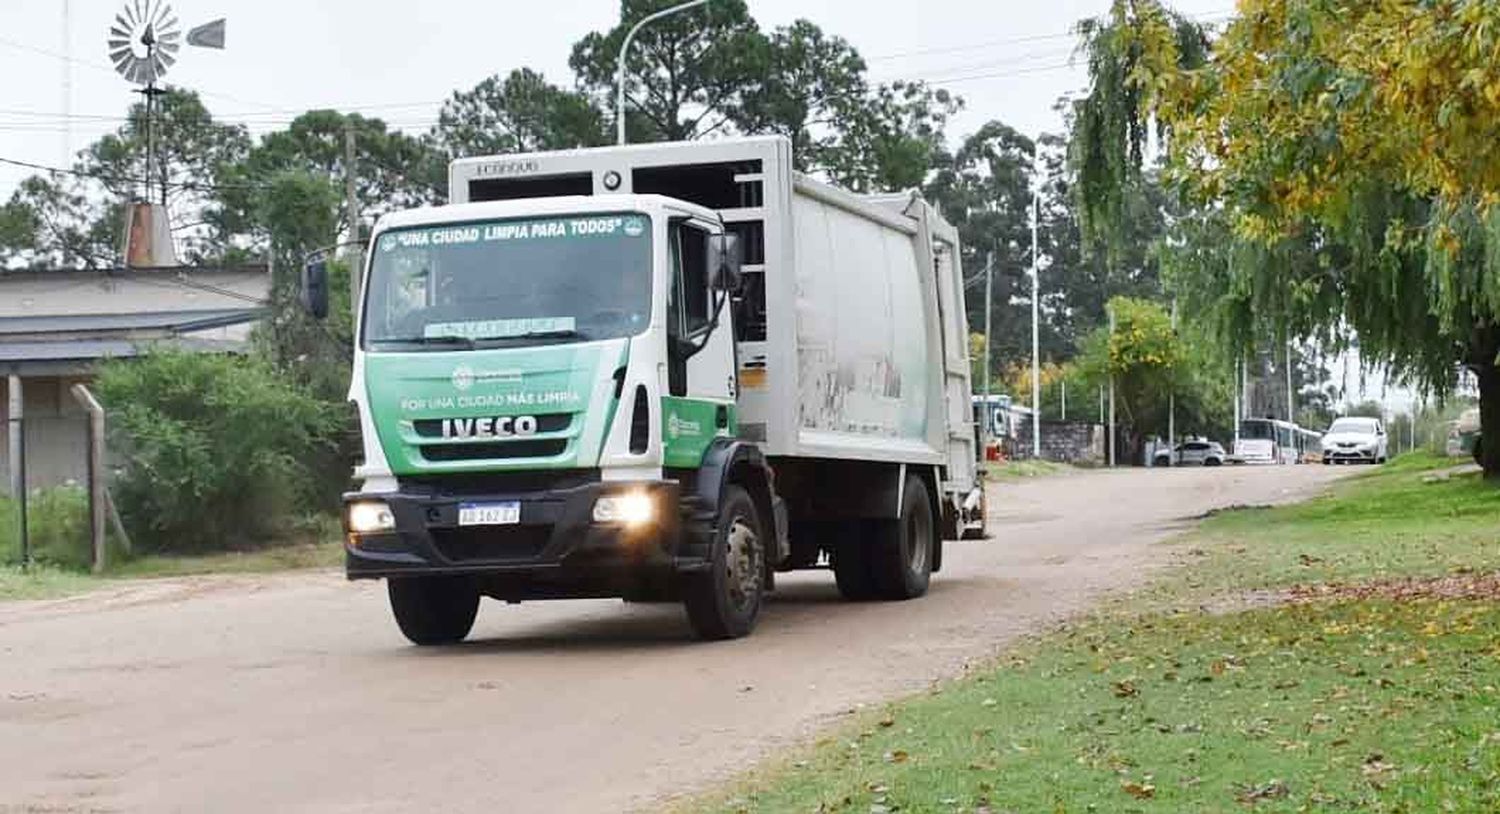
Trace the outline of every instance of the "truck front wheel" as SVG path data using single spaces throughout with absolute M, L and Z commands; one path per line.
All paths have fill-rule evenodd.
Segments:
M 405 636 L 415 644 L 423 646 L 452 644 L 462 641 L 470 631 L 476 616 L 480 595 L 473 582 L 465 578 L 445 577 L 408 577 L 387 579 L 390 605 L 398 625 Z
M 755 505 L 747 492 L 739 486 L 729 484 L 724 490 L 715 526 L 709 568 L 690 577 L 685 590 L 685 607 L 690 624 L 699 638 L 712 640 L 735 638 L 748 634 L 755 626 L 763 599 L 765 567 L 763 526 Z
M 928 589 L 932 567 L 936 528 L 927 488 L 920 477 L 909 477 L 905 484 L 900 519 L 881 523 L 871 552 L 870 574 L 876 594 L 882 599 L 903 600 L 922 596 Z

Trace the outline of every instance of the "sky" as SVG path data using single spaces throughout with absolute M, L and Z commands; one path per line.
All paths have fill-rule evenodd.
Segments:
M 184 0 L 172 3 L 184 30 L 220 17 L 228 18 L 225 51 L 184 47 L 167 76 L 168 83 L 197 90 L 217 119 L 244 123 L 256 134 L 280 128 L 305 109 L 331 108 L 379 116 L 396 128 L 418 133 L 430 126 L 444 97 L 492 75 L 526 65 L 564 86 L 573 84 L 566 62 L 572 43 L 591 31 L 608 29 L 618 18 L 618 0 L 423 0 L 415 3 L 390 0 Z M 1073 56 L 1077 21 L 1104 12 L 1110 0 L 925 0 L 918 4 L 884 4 L 861 0 L 747 0 L 751 13 L 766 30 L 802 17 L 847 40 L 865 56 L 872 80 L 920 79 L 964 97 L 965 107 L 948 128 L 955 141 L 993 118 L 1032 135 L 1061 130 L 1056 100 L 1084 88 L 1085 70 Z M 127 0 L 4 0 L 0 16 L 0 76 L 6 77 L 0 97 L 0 158 L 51 166 L 69 166 L 73 152 L 120 125 L 135 87 L 113 72 L 106 54 L 107 29 Z M 1222 22 L 1233 10 L 1233 0 L 1175 0 L 1174 8 L 1205 23 Z M 32 170 L 0 164 L 0 201 Z M 1379 399 L 1378 383 L 1371 382 L 1366 393 Z

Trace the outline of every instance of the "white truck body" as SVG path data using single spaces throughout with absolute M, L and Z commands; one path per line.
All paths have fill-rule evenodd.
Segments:
M 730 231 L 740 235 L 745 264 L 747 309 L 737 337 L 740 436 L 758 442 L 768 456 L 871 461 L 943 467 L 946 498 L 968 495 L 976 484 L 976 453 L 971 414 L 967 330 L 957 232 L 916 194 L 860 197 L 794 172 L 789 142 L 779 137 L 753 137 L 691 143 L 649 144 L 455 160 L 449 167 L 450 203 L 571 194 L 661 193 L 715 209 Z

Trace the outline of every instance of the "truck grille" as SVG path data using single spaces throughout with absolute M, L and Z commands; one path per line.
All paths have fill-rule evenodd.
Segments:
M 433 444 L 419 446 L 421 455 L 428 461 L 439 462 L 553 457 L 561 454 L 566 450 L 567 439 L 535 439 L 481 443 Z

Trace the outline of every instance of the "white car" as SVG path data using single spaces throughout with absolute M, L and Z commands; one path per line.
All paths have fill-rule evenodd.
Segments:
M 1178 445 L 1173 453 L 1171 463 L 1178 466 L 1187 465 L 1220 466 L 1226 461 L 1226 452 L 1221 444 L 1204 439 L 1191 439 Z M 1155 453 L 1154 466 L 1168 466 L 1168 450 L 1164 449 Z
M 1355 462 L 1374 463 L 1384 463 L 1388 457 L 1387 435 L 1379 419 L 1365 417 L 1343 417 L 1335 420 L 1321 440 L 1323 464 Z

